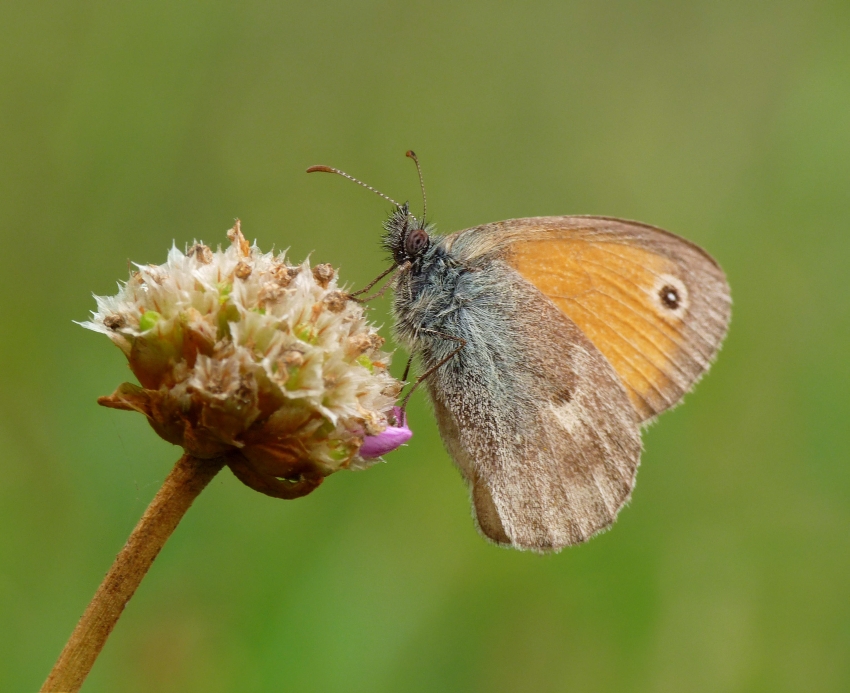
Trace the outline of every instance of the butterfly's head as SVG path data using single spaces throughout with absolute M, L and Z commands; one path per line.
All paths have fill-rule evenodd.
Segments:
M 431 243 L 429 231 L 430 227 L 425 223 L 424 219 L 420 220 L 410 213 L 408 202 L 396 207 L 384 224 L 385 234 L 382 242 L 384 247 L 390 252 L 395 263 L 401 265 L 408 263 L 414 263 L 426 253 Z

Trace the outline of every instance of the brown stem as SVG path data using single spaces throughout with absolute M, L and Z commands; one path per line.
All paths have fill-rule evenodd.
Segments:
M 82 685 L 123 610 L 161 549 L 195 499 L 224 465 L 223 459 L 202 460 L 185 454 L 177 463 L 148 507 L 114 562 L 77 625 L 41 689 L 41 693 L 76 693 Z

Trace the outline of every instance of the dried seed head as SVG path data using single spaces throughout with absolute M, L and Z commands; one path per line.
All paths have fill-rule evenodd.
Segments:
M 385 340 L 376 333 L 367 334 L 361 333 L 349 338 L 348 346 L 349 350 L 357 355 L 363 354 L 371 350 L 377 350 L 384 344 Z
M 299 273 L 302 268 L 299 266 L 294 267 L 286 265 L 283 261 L 275 264 L 271 271 L 272 276 L 280 286 L 287 287 L 295 276 Z
M 227 237 L 237 249 L 240 255 L 245 256 L 249 256 L 251 252 L 251 248 L 241 231 L 241 222 L 237 219 L 233 228 L 227 232 Z
M 103 318 L 103 325 L 107 328 L 111 330 L 117 329 L 121 327 L 125 324 L 125 319 L 122 315 L 116 314 L 108 315 Z
M 238 478 L 256 490 L 279 497 L 294 498 L 314 490 L 325 476 L 340 469 L 368 467 L 373 456 L 360 456 L 361 445 L 383 435 L 401 384 L 387 372 L 390 355 L 379 350 L 384 341 L 363 316 L 363 308 L 336 287 L 336 273 L 330 265 L 290 266 L 283 255 L 264 254 L 245 240 L 238 222 L 228 234 L 231 246 L 216 252 L 197 242 L 185 254 L 173 247 L 164 266 L 139 265 L 115 297 L 96 297 L 98 309 L 84 326 L 107 335 L 124 352 L 141 386 L 125 383 L 112 395 L 98 400 L 105 406 L 142 412 L 159 435 L 198 457 L 224 456 Z M 370 441 L 367 451 L 373 452 L 377 445 Z M 383 440 L 380 450 L 393 449 Z
M 240 260 L 237 264 L 234 270 L 234 274 L 238 279 L 243 280 L 247 279 L 250 275 L 252 271 L 252 267 L 250 263 L 244 260 Z
M 209 247 L 201 243 L 196 243 L 190 247 L 187 252 L 187 256 L 195 258 L 200 264 L 210 264 L 213 259 L 213 253 Z
M 331 280 L 334 278 L 335 272 L 331 264 L 319 264 L 313 268 L 312 273 L 317 283 L 323 288 L 327 288 Z
M 326 295 L 323 300 L 324 303 L 331 312 L 338 313 L 344 310 L 349 299 L 349 295 L 345 292 L 341 291 L 329 291 Z

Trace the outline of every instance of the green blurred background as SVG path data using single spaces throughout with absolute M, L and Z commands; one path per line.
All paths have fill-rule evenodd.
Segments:
M 475 533 L 463 484 L 442 447 L 423 396 L 411 405 L 414 443 L 366 473 L 338 473 L 311 497 L 286 503 L 244 488 L 226 470 L 198 500 L 134 597 L 84 688 L 84 692 L 356 691 L 850 691 L 850 288 L 850 5 L 845 2 L 621 2 L 431 3 L 149 2 L 4 3 L 0 12 L 0 205 L 3 258 L 0 356 L 0 689 L 36 691 L 110 563 L 178 455 L 136 415 L 99 408 L 94 400 L 130 376 L 122 356 L 106 339 L 74 325 L 127 274 L 127 261 L 162 263 L 172 242 L 219 242 L 238 215 L 248 238 L 341 267 L 343 279 L 360 286 L 386 266 L 377 242 L 388 204 L 339 178 L 303 174 L 311 164 L 337 165 L 397 198 L 420 202 L 414 167 L 402 154 L 413 147 L 423 162 L 432 216 L 444 231 L 516 216 L 593 213 L 645 220 L 706 246 L 728 272 L 735 299 L 731 332 L 714 370 L 681 407 L 648 430 L 637 490 L 612 532 L 556 556 L 544 557 L 491 547 Z M 386 301 L 372 315 L 389 322 Z

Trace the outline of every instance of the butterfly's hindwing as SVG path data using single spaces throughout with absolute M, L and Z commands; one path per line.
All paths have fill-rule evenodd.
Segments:
M 456 357 L 429 377 L 429 388 L 444 441 L 469 484 L 479 527 L 492 541 L 539 551 L 554 550 L 583 541 L 611 524 L 630 494 L 639 460 L 640 440 L 637 422 L 627 394 L 610 364 L 569 318 L 503 262 L 495 261 L 475 271 L 456 273 L 451 281 L 433 275 L 424 281 L 425 292 L 412 291 L 402 281 L 396 298 L 401 325 L 424 325 L 429 318 L 428 331 L 402 333 L 429 368 L 457 345 L 434 334 L 438 332 L 466 340 L 466 345 Z

